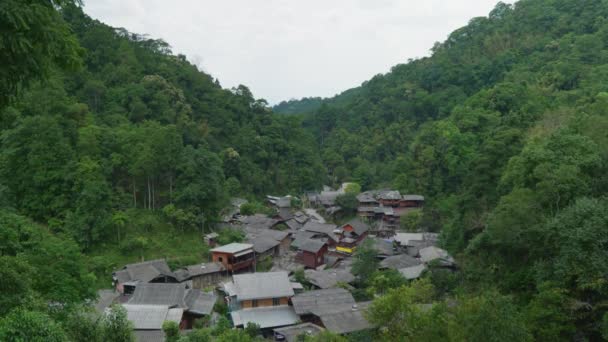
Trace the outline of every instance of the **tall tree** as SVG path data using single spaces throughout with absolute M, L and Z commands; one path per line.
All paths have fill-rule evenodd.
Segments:
M 3 33 L 0 39 L 2 50 L 0 58 L 0 109 L 19 92 L 33 81 L 47 78 L 53 66 L 72 69 L 80 65 L 83 52 L 69 27 L 61 17 L 60 9 L 77 4 L 78 0 L 37 0 L 33 1 L 13 0 L 5 0 L 0 6 L 0 21 L 3 27 Z

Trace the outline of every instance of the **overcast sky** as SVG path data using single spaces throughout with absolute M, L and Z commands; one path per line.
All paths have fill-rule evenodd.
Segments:
M 376 74 L 388 72 L 390 67 L 413 58 L 426 56 L 435 42 L 444 40 L 450 32 L 465 25 L 473 17 L 487 15 L 499 0 L 215 0 L 85 0 L 85 12 L 94 18 L 115 27 L 122 27 L 132 32 L 148 34 L 152 38 L 161 38 L 172 46 L 174 53 L 183 53 L 201 69 L 219 79 L 223 87 L 229 88 L 241 84 L 248 86 L 257 98 L 266 98 L 272 105 L 284 100 L 309 96 L 327 97 L 359 85 Z

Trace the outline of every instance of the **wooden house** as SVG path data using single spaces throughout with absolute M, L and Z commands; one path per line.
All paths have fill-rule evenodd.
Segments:
M 360 207 L 372 207 L 372 208 L 379 205 L 378 201 L 377 201 L 375 196 L 375 192 L 371 191 L 367 191 L 361 193 L 357 195 L 358 205 Z
M 233 322 L 236 327 L 245 327 L 249 322 L 258 324 L 262 329 L 293 325 L 298 321 L 298 317 L 289 304 L 290 299 L 294 296 L 294 291 L 287 272 L 265 272 L 263 273 L 256 273 L 233 275 L 233 282 L 225 283 L 223 289 L 226 294 L 226 300 L 230 310 Z
M 353 219 L 340 227 L 341 233 L 341 237 L 339 241 L 336 246 L 336 251 L 350 255 L 353 254 L 360 242 L 368 236 L 369 226 L 358 219 Z
M 289 250 L 291 242 L 290 232 L 286 231 L 282 231 L 273 229 L 263 229 L 247 235 L 254 237 L 250 241 L 253 245 L 254 250 L 256 253 L 256 259 L 260 259 L 264 257 L 274 257 L 284 255 Z
M 177 277 L 170 269 L 165 259 L 154 260 L 131 264 L 126 265 L 120 270 L 113 272 L 113 282 L 117 291 L 122 294 L 129 294 L 133 292 L 138 284 L 147 283 L 178 283 Z
M 143 284 L 138 286 L 133 294 L 127 302 L 128 305 L 145 306 L 165 306 L 169 308 L 177 308 L 181 309 L 181 314 L 179 324 L 181 329 L 191 329 L 195 320 L 204 316 L 208 316 L 212 314 L 217 297 L 213 292 L 206 293 L 197 289 L 192 289 L 188 288 L 183 284 Z
M 174 272 L 180 282 L 189 282 L 190 287 L 196 289 L 203 289 L 207 287 L 217 285 L 228 278 L 228 272 L 222 263 L 216 262 L 212 262 L 208 263 L 205 263 L 187 266 Z
M 424 196 L 418 195 L 403 195 L 401 201 L 400 199 L 399 207 L 415 208 L 419 208 L 423 206 L 424 202 Z
M 325 239 L 329 247 L 335 246 L 339 239 L 339 235 L 337 230 L 337 226 L 333 224 L 320 223 L 316 221 L 310 220 L 302 228 L 302 230 L 307 232 L 314 233 L 314 238 Z
M 300 317 L 302 321 L 314 324 L 323 327 L 332 332 L 339 334 L 345 334 L 372 328 L 372 326 L 367 320 L 364 313 L 370 303 L 356 303 L 351 293 L 345 289 L 339 288 L 326 289 L 309 291 L 295 296 L 292 299 L 293 306 L 295 311 Z
M 324 241 L 315 239 L 308 239 L 299 245 L 298 252 L 295 258 L 296 262 L 302 264 L 306 267 L 315 269 L 325 263 L 325 255 L 328 250 L 328 246 Z
M 345 224 L 341 228 L 343 237 L 348 237 L 354 239 L 358 243 L 362 241 L 367 235 L 370 229 L 369 225 L 365 223 L 360 220 L 355 218 Z
M 402 199 L 402 197 L 399 191 L 387 190 L 389 191 L 383 191 L 378 194 L 378 203 L 386 207 L 397 207 L 399 206 Z
M 252 244 L 234 243 L 233 243 L 211 249 L 212 257 L 213 262 L 221 263 L 226 270 L 230 272 L 237 272 L 243 270 L 250 270 L 254 268 L 256 259 Z

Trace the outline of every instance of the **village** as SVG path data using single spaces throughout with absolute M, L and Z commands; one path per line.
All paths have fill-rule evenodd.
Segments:
M 216 324 L 223 314 L 235 329 L 257 326 L 261 336 L 273 341 L 297 341 L 300 335 L 315 335 L 325 330 L 342 336 L 375 328 L 366 320 L 365 310 L 371 304 L 369 300 L 360 301 L 352 294 L 356 291 L 357 277 L 352 273 L 353 257 L 362 245 L 373 246 L 380 270 L 395 270 L 407 281 L 418 279 L 430 268 L 443 268 L 453 271 L 456 267 L 454 260 L 446 251 L 438 247 L 438 234 L 419 231 L 404 231 L 400 227 L 401 218 L 422 209 L 425 198 L 419 195 L 402 194 L 394 190 L 377 190 L 358 193 L 356 215 L 341 224 L 333 224 L 333 217 L 342 210 L 335 200 L 346 192 L 347 183 L 337 190 L 327 189 L 317 193 L 306 193 L 300 200 L 290 196 L 267 196 L 267 205 L 273 214 L 242 215 L 239 209 L 248 201 L 235 198 L 216 231 L 202 235 L 200 241 L 210 247 L 210 258 L 199 263 L 172 270 L 165 259 L 145 261 L 126 265 L 112 273 L 114 289 L 100 291 L 96 309 L 102 313 L 113 304 L 122 305 L 139 341 L 164 341 L 163 323 L 168 321 L 177 323 L 182 334 L 186 334 L 197 326 L 197 321 L 210 325 Z M 223 230 L 233 230 L 246 237 L 242 241 L 219 245 L 218 238 Z

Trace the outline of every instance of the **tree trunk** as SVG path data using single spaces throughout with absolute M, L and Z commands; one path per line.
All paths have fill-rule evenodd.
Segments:
M 170 189 L 169 189 L 170 191 L 169 196 L 170 194 L 170 204 L 174 203 L 172 202 L 173 184 L 173 179 L 172 181 L 173 176 L 171 173 L 169 176 L 169 185 Z
M 134 208 L 138 207 L 137 206 L 137 198 L 136 193 L 135 180 L 133 177 L 132 181 L 133 193 L 133 198 Z
M 156 206 L 155 208 L 155 181 L 153 181 L 152 184 L 152 210 L 155 210 Z
M 147 180 L 148 197 L 148 208 L 150 211 L 151 205 L 151 193 L 150 182 L 150 178 L 148 175 Z

